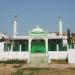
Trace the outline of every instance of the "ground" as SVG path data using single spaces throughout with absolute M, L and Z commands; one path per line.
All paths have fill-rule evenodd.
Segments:
M 0 67 L 0 75 L 75 75 L 75 64 L 23 64 L 25 63 L 21 64 L 2 64 L 1 62 Z

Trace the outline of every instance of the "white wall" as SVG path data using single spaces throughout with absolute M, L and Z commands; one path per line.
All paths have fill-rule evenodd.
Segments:
M 21 59 L 22 60 L 23 59 L 23 60 L 29 60 L 29 52 L 28 51 L 27 52 L 25 51 L 25 52 L 15 52 L 16 51 L 4 52 L 4 43 L 3 42 L 0 42 L 0 60 L 14 60 L 14 59 Z M 75 57 L 75 56 L 73 56 L 73 55 L 75 55 L 74 53 L 75 53 L 74 51 L 75 51 L 75 50 L 73 51 L 73 52 L 70 53 L 70 51 L 68 52 L 68 54 L 67 54 L 67 51 L 48 51 L 48 57 L 49 59 L 66 59 L 69 54 L 69 63 L 74 60 L 72 60 L 72 57 Z M 74 54 L 72 55 L 72 54 Z M 74 52 L 74 53 L 73 52 Z M 72 57 L 71 56 L 72 56 Z
M 23 60 L 28 60 L 29 58 L 29 52 L 28 51 L 22 52 L 18 51 L 20 52 L 11 51 L 9 52 L 5 51 L 4 53 L 4 42 L 0 42 L 0 60 L 12 60 L 16 59 Z
M 63 39 L 63 46 L 66 46 L 67 44 L 67 40 L 65 39 Z
M 4 50 L 4 42 L 0 42 L 0 52 L 3 52 Z
M 67 57 L 67 51 L 49 51 L 48 54 L 50 59 L 66 59 Z
M 74 63 L 75 65 L 75 49 L 68 49 L 68 61 L 70 64 Z
M 28 60 L 29 58 L 29 52 L 0 52 L 0 60 L 12 60 L 16 59 L 23 60 Z

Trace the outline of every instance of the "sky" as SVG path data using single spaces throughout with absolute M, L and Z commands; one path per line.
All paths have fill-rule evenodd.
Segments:
M 58 30 L 58 19 L 59 15 L 61 17 L 63 17 L 63 31 L 66 32 L 67 32 L 68 27 L 69 28 L 71 32 L 75 32 L 75 0 L 0 0 L 0 31 L 1 33 L 5 33 L 9 35 L 10 36 L 12 36 L 13 32 L 13 18 L 14 16 L 18 16 L 17 19 L 17 24 L 18 22 L 17 27 L 18 35 L 27 35 L 29 31 L 30 31 L 38 25 L 49 32 L 57 32 Z

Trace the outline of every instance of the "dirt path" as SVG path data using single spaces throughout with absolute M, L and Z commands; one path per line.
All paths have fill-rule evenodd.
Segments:
M 60 75 L 59 73 L 61 73 L 61 75 L 70 75 L 75 75 L 75 64 L 42 64 L 44 63 L 40 64 L 36 64 L 28 63 L 30 64 L 26 63 L 28 64 L 23 64 L 21 65 L 20 63 L 21 66 L 18 65 L 20 64 L 0 64 L 0 75 L 12 75 L 12 73 L 15 73 L 15 72 L 19 70 L 25 74 L 23 75 L 30 75 L 32 72 L 33 74 L 32 75 L 49 75 L 51 73 L 53 75 Z M 36 72 L 37 72 L 37 73 L 36 74 Z M 62 73 L 63 73 L 64 74 L 62 74 Z M 67 74 L 65 74 L 65 73 L 66 73 Z M 68 73 L 69 73 L 70 74 L 68 74 Z M 16 74 L 16 75 L 17 75 L 18 74 Z M 15 74 L 14 74 L 14 75 L 15 75 Z
M 25 68 L 36 68 L 34 67 L 41 68 L 57 68 L 61 69 L 66 68 L 75 68 L 75 64 L 42 64 L 44 63 L 40 64 L 36 64 L 31 63 L 27 64 L 26 64 L 22 67 Z

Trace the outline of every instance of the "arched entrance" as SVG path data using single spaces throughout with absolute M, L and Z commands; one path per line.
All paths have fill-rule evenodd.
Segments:
M 31 45 L 31 52 L 34 53 L 45 53 L 46 52 L 45 45 L 45 41 L 41 39 L 36 39 L 38 40 L 32 40 Z

